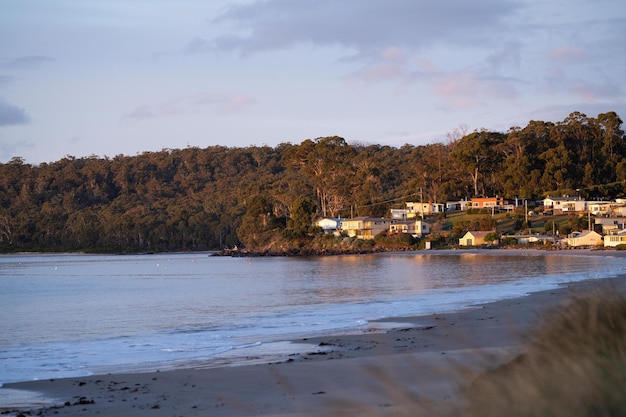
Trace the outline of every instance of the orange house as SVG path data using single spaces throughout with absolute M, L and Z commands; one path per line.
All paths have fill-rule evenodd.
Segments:
M 506 203 L 504 198 L 494 197 L 488 197 L 484 198 L 471 198 L 471 208 L 479 209 L 482 208 L 503 207 Z

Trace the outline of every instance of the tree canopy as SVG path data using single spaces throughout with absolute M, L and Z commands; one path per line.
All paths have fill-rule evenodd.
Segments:
M 416 201 L 442 202 L 478 196 L 537 198 L 579 190 L 588 197 L 624 197 L 626 174 L 626 146 L 622 119 L 612 111 L 592 118 L 576 111 L 561 122 L 530 121 L 526 127 L 512 127 L 505 133 L 479 130 L 462 135 L 446 143 L 396 147 L 350 143 L 337 136 L 306 140 L 299 144 L 284 143 L 275 147 L 259 146 L 240 148 L 213 146 L 205 148 L 167 149 L 130 156 L 76 158 L 69 156 L 55 162 L 29 166 L 19 156 L 0 166 L 0 251 L 76 251 L 131 252 L 209 250 L 244 244 L 252 246 L 260 244 L 272 233 L 288 231 L 296 236 L 311 233 L 305 224 L 317 216 L 384 216 L 393 202 Z

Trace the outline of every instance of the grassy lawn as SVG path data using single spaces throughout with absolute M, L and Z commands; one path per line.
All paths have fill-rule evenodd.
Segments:
M 496 231 L 503 234 L 514 234 L 520 232 L 522 223 L 526 221 L 526 216 L 522 213 L 494 213 L 493 215 L 484 213 L 480 214 L 468 214 L 464 212 L 456 212 L 454 213 L 448 213 L 444 222 L 444 228 L 451 230 L 455 223 L 476 221 L 486 217 L 493 217 L 496 221 Z M 547 233 L 552 233 L 552 225 L 554 221 L 554 230 L 558 231 L 560 226 L 568 223 L 571 216 L 567 215 L 556 215 L 546 216 L 536 215 L 528 217 L 528 221 L 530 224 L 530 233 L 542 233 L 546 232 L 546 225 L 548 225 Z

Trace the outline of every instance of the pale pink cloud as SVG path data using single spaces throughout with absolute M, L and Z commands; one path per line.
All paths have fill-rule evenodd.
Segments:
M 483 77 L 479 73 L 470 71 L 461 71 L 463 72 L 452 73 L 440 76 L 437 81 L 433 84 L 432 90 L 449 105 L 455 108 L 462 109 L 477 105 L 479 103 L 484 103 L 490 100 L 508 100 L 518 98 L 518 93 L 512 80 L 490 77 Z
M 432 61 L 422 58 L 416 58 L 412 60 L 412 61 L 415 68 L 419 71 L 424 73 L 435 74 L 440 73 L 441 69 L 435 65 Z
M 388 47 L 379 53 L 351 75 L 349 79 L 371 82 L 398 82 L 404 84 L 416 81 L 421 78 L 430 76 L 441 72 L 432 62 L 427 59 L 417 56 L 403 48 L 395 47 Z
M 609 83 L 594 83 L 582 80 L 573 80 L 568 83 L 568 91 L 573 94 L 581 97 L 588 102 L 594 102 L 601 100 L 615 98 L 619 98 L 622 96 L 622 92 L 619 86 Z
M 587 58 L 587 54 L 585 50 L 581 48 L 575 47 L 555 47 L 548 52 L 548 56 L 550 60 L 563 63 L 572 62 L 576 62 L 581 61 Z
M 371 82 L 403 80 L 407 78 L 407 60 L 405 52 L 401 48 L 395 47 L 389 47 L 380 52 L 376 57 L 352 74 L 351 78 Z

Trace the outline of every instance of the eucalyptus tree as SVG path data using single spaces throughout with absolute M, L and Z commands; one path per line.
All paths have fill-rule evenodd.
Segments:
M 299 169 L 308 179 L 315 189 L 317 201 L 322 216 L 336 216 L 346 203 L 346 190 L 353 185 L 354 168 L 352 164 L 352 159 L 356 153 L 355 149 L 348 145 L 343 138 L 333 136 L 304 141 L 298 146 L 290 149 L 283 154 L 283 161 L 286 166 Z
M 498 171 L 500 164 L 503 159 L 503 155 L 495 150 L 495 147 L 503 143 L 505 138 L 502 133 L 479 130 L 463 137 L 457 141 L 450 144 L 452 150 L 450 154 L 451 158 L 456 161 L 464 174 L 469 176 L 473 185 L 473 192 L 475 196 L 487 194 L 488 188 L 494 188 L 492 184 L 488 184 L 488 180 L 491 174 Z

